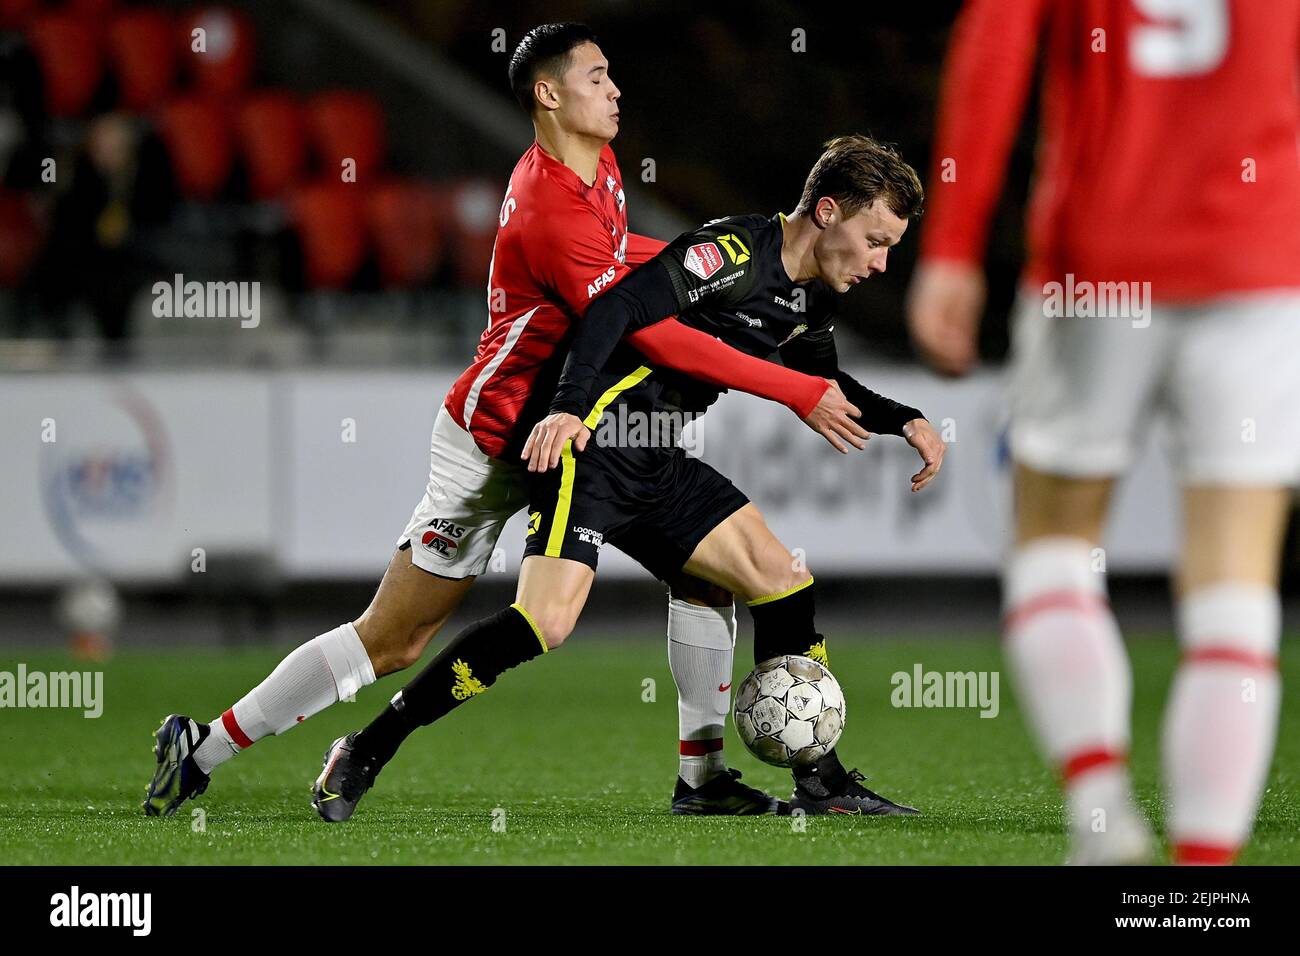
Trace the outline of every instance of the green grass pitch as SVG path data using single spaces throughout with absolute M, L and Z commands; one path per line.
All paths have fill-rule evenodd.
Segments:
M 347 825 L 326 826 L 310 807 L 308 787 L 332 738 L 364 724 L 401 685 L 401 675 L 388 678 L 278 738 L 269 738 L 216 771 L 210 790 L 170 819 L 145 819 L 138 807 L 152 767 L 152 734 L 164 714 L 177 711 L 208 720 L 269 671 L 284 649 L 123 651 L 105 666 L 103 716 L 93 720 L 67 710 L 0 710 L 0 864 L 1057 864 L 1067 853 L 1056 786 L 1031 748 L 1004 672 L 999 717 L 982 720 L 974 710 L 896 709 L 890 706 L 890 675 L 920 663 L 928 670 L 1004 670 L 994 639 L 931 641 L 831 639 L 830 660 L 848 695 L 848 723 L 840 748 L 846 762 L 866 771 L 870 787 L 924 809 L 918 818 L 808 817 L 801 833 L 789 818 L 697 819 L 672 817 L 666 810 L 676 768 L 676 705 L 662 640 L 609 641 L 581 632 L 562 650 L 505 675 L 490 692 L 412 738 Z M 1293 698 L 1284 703 L 1278 748 L 1253 841 L 1242 863 L 1300 863 L 1300 707 Z M 1168 637 L 1130 640 L 1136 696 L 1133 766 L 1142 806 L 1158 821 L 1162 811 L 1157 781 L 1159 721 L 1177 651 Z M 758 763 L 743 750 L 729 724 L 727 750 L 747 782 L 788 796 L 787 773 Z M 0 655 L 0 669 L 84 670 L 62 655 L 7 652 Z M 1284 683 L 1296 688 L 1300 656 L 1283 652 Z M 749 642 L 742 637 L 735 680 L 748 671 Z M 653 702 L 644 701 L 647 677 L 655 682 Z

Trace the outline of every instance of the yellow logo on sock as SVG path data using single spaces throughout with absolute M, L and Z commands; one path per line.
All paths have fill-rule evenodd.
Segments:
M 453 697 L 457 700 L 465 700 L 472 696 L 483 693 L 488 687 L 472 676 L 470 667 L 462 660 L 458 659 L 453 663 L 452 668 L 456 680 L 451 692 Z
M 810 647 L 805 656 L 819 663 L 824 667 L 829 668 L 828 656 L 824 638 Z

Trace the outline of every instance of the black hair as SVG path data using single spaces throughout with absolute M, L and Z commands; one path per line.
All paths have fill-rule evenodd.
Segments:
M 540 74 L 562 75 L 570 65 L 572 50 L 586 42 L 597 43 L 596 37 L 588 27 L 580 23 L 564 22 L 543 24 L 528 31 L 513 51 L 508 68 L 508 75 L 512 92 L 522 108 L 531 115 L 534 107 L 534 86 Z

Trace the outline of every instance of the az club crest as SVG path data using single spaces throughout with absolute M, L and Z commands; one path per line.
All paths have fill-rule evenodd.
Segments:
M 466 527 L 454 523 L 446 519 L 436 518 L 430 521 L 421 535 L 420 543 L 427 551 L 445 558 L 451 558 L 456 555 L 459 542 L 467 531 Z

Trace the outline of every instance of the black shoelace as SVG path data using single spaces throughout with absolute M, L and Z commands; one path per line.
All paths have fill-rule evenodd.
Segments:
M 883 801 L 885 799 L 862 784 L 866 778 L 858 769 L 854 768 L 848 772 L 849 787 L 855 786 L 871 799 L 879 800 Z

